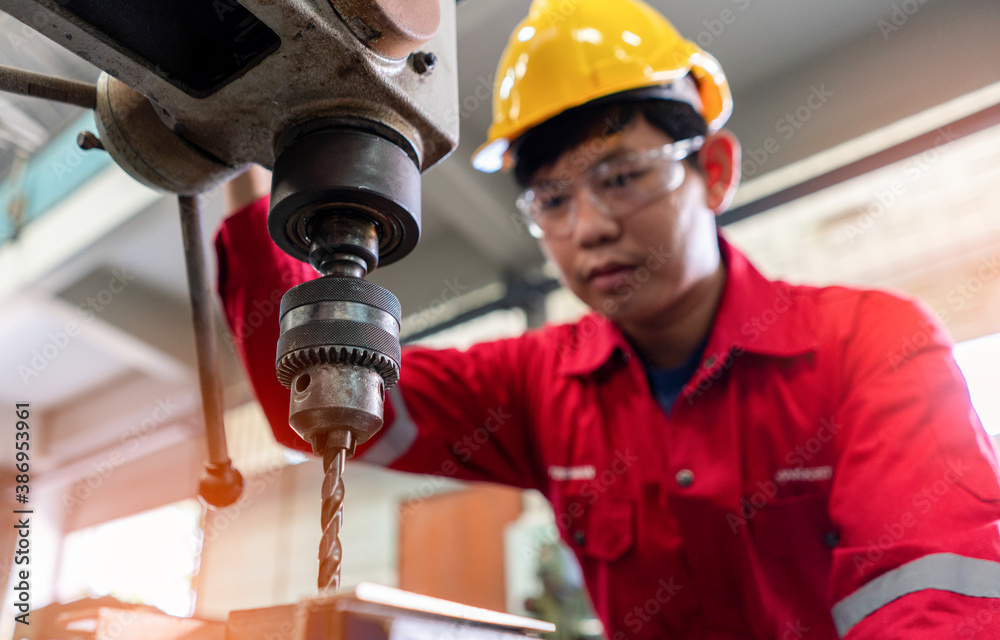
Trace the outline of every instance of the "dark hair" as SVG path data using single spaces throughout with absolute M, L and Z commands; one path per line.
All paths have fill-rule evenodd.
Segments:
M 556 162 L 565 152 L 578 146 L 594 136 L 610 136 L 621 132 L 640 114 L 652 125 L 665 133 L 674 140 L 686 139 L 707 134 L 707 125 L 702 117 L 688 104 L 672 100 L 656 99 L 627 101 L 600 101 L 583 105 L 566 111 L 535 127 L 524 134 L 515 142 L 514 149 L 516 160 L 514 176 L 519 186 L 526 187 L 539 170 Z M 696 163 L 692 167 L 700 171 Z

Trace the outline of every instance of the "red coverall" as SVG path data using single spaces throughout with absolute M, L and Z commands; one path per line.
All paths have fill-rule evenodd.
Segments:
M 798 286 L 767 280 L 720 237 L 728 277 L 701 365 L 666 416 L 650 391 L 642 363 L 617 326 L 596 315 L 462 350 L 405 349 L 400 384 L 387 395 L 384 429 L 359 451 L 358 458 L 402 470 L 537 488 L 551 501 L 561 535 L 579 557 L 593 603 L 610 639 L 643 638 L 920 640 L 1000 638 L 1000 488 L 996 456 L 974 410 L 945 333 L 916 304 L 882 292 Z M 277 439 L 287 446 L 309 450 L 287 425 L 288 393 L 274 377 L 278 301 L 286 289 L 316 274 L 272 245 L 266 230 L 266 199 L 230 217 L 219 232 L 220 291 L 236 344 Z

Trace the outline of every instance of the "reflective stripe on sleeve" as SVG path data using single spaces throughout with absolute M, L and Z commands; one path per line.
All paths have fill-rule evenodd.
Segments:
M 417 435 L 417 428 L 408 412 L 398 386 L 391 388 L 388 392 L 395 415 L 393 422 L 376 443 L 356 459 L 369 463 L 382 466 L 388 466 L 397 460 L 408 451 L 416 439 Z
M 908 594 L 927 589 L 946 591 L 971 597 L 1000 598 L 1000 563 L 992 561 L 966 557 L 951 553 L 940 553 L 929 555 L 902 565 L 876 578 L 833 606 L 832 615 L 839 637 L 843 638 L 859 622 L 882 607 Z

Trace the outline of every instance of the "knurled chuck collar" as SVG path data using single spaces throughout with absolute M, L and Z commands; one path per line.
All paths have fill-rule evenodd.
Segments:
M 289 389 L 296 374 L 308 367 L 320 364 L 336 364 L 353 365 L 373 369 L 381 375 L 387 389 L 399 380 L 401 350 L 399 340 L 401 313 L 399 301 L 391 292 L 369 281 L 350 277 L 321 277 L 292 288 L 283 296 L 280 307 L 281 334 L 278 343 L 276 365 L 278 380 Z

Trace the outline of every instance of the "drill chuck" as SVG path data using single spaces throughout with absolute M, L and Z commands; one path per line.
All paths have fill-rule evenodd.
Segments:
M 317 446 L 317 436 L 333 429 L 351 431 L 357 444 L 365 442 L 381 428 L 385 390 L 398 382 L 400 366 L 400 306 L 395 296 L 376 284 L 353 277 L 324 277 L 292 287 L 283 297 L 280 310 L 281 335 L 279 339 L 276 366 L 279 380 L 291 390 L 290 421 L 293 428 L 306 440 Z

